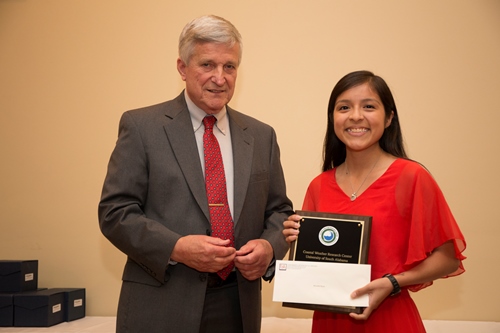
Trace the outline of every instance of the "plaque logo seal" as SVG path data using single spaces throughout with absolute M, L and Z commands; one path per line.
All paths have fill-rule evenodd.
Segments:
M 333 246 L 338 241 L 339 237 L 339 233 L 337 229 L 335 227 L 331 226 L 324 226 L 319 232 L 318 237 L 320 242 L 325 246 Z

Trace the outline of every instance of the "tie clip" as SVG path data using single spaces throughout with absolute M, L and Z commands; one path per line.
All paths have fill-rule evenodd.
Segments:
M 225 205 L 221 203 L 215 203 L 213 204 L 209 204 L 209 207 L 222 207 Z

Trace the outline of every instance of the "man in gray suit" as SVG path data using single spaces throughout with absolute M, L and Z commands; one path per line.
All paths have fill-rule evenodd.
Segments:
M 111 156 L 99 206 L 99 221 L 102 232 L 117 248 L 127 255 L 117 315 L 117 332 L 256 333 L 261 331 L 261 279 L 270 280 L 274 273 L 274 260 L 283 258 L 288 248 L 282 233 L 282 224 L 293 212 L 291 203 L 287 196 L 275 131 L 270 126 L 230 108 L 227 104 L 233 95 L 242 48 L 241 36 L 234 26 L 225 19 L 214 16 L 203 16 L 187 24 L 180 36 L 177 68 L 187 88 L 174 99 L 160 104 L 125 112 L 120 120 L 118 140 Z M 204 177 L 203 118 L 210 114 L 217 118 L 213 132 L 220 146 L 227 186 L 227 197 L 234 228 L 234 247 L 229 245 L 229 240 L 211 236 L 212 230 Z M 234 270 L 224 279 L 215 273 L 234 262 Z

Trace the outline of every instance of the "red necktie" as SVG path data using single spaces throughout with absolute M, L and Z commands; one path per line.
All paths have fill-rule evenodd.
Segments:
M 223 239 L 230 239 L 229 246 L 234 247 L 234 238 L 233 223 L 228 203 L 227 196 L 226 181 L 223 163 L 219 145 L 217 140 L 213 132 L 213 127 L 217 119 L 213 116 L 208 116 L 203 119 L 203 123 L 205 127 L 205 131 L 203 136 L 203 140 L 205 164 L 205 180 L 212 230 L 211 236 Z M 232 263 L 217 273 L 224 281 L 234 267 L 234 263 Z

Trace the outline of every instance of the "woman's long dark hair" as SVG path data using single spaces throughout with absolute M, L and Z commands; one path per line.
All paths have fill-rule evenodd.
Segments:
M 386 82 L 380 77 L 375 75 L 369 71 L 357 71 L 348 74 L 338 81 L 333 90 L 330 97 L 327 113 L 327 129 L 324 141 L 323 160 L 323 172 L 338 166 L 344 162 L 346 157 L 346 145 L 336 136 L 333 125 L 333 115 L 335 104 L 339 96 L 344 92 L 352 88 L 363 84 L 368 83 L 371 87 L 378 95 L 384 107 L 386 119 L 390 118 L 391 110 L 394 114 L 390 125 L 385 129 L 383 134 L 379 141 L 380 147 L 385 151 L 397 157 L 407 158 L 403 143 L 403 140 L 397 110 L 393 96 Z

